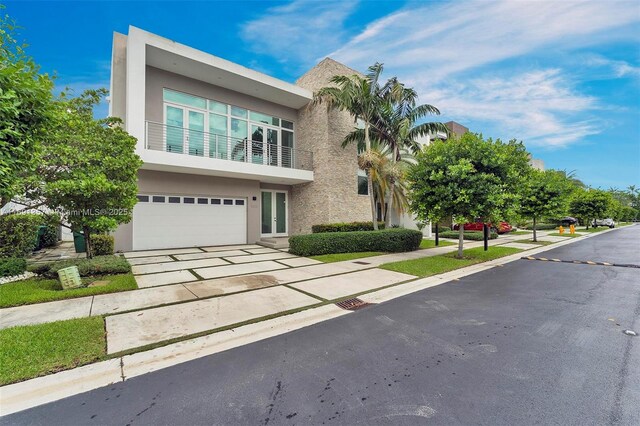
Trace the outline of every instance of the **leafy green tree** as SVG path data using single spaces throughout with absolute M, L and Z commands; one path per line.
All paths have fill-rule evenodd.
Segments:
M 38 65 L 24 51 L 25 46 L 17 42 L 15 36 L 15 25 L 8 15 L 0 16 L 0 207 L 5 205 L 18 191 L 20 172 L 34 169 L 39 145 L 39 139 L 49 131 L 48 125 L 53 111 L 52 94 L 53 82 L 49 76 L 41 73 Z M 4 7 L 0 4 L 0 13 Z
M 572 215 L 580 219 L 586 224 L 588 230 L 590 223 L 595 219 L 607 217 L 612 202 L 612 198 L 610 194 L 602 190 L 594 189 L 583 190 L 585 189 L 575 192 L 571 201 L 570 202 L 570 211 Z
M 426 147 L 416 155 L 417 163 L 409 169 L 408 178 L 410 185 L 410 208 L 420 222 L 432 221 L 436 222 L 442 218 L 452 216 L 461 224 L 480 218 L 484 221 L 496 220 L 513 215 L 517 207 L 517 197 L 516 190 L 521 184 L 529 170 L 528 155 L 523 144 L 514 140 L 504 143 L 499 140 L 484 140 L 481 135 L 468 133 L 457 139 L 446 141 L 435 141 Z M 463 255 L 463 226 L 460 226 L 458 251 L 457 255 L 460 259 Z
M 118 118 L 94 119 L 92 110 L 108 92 L 104 89 L 86 91 L 78 97 L 69 99 L 63 97 L 57 104 L 56 120 L 43 144 L 36 172 L 26 177 L 23 191 L 28 202 L 27 208 L 40 208 L 44 206 L 62 212 L 64 224 L 75 231 L 83 231 L 87 247 L 87 257 L 93 257 L 92 234 L 113 231 L 119 224 L 131 221 L 133 208 L 137 200 L 137 172 L 142 162 L 135 152 L 136 140 L 120 127 L 121 122 Z
M 358 74 L 350 75 L 337 75 L 330 79 L 331 86 L 321 88 L 314 95 L 314 104 L 326 103 L 330 108 L 348 112 L 354 117 L 355 121 L 361 120 L 363 125 L 365 148 L 358 158 L 359 167 L 366 172 L 367 176 L 368 191 L 370 200 L 372 219 L 374 230 L 378 229 L 373 181 L 370 170 L 379 159 L 378 155 L 372 152 L 370 132 L 371 124 L 378 118 L 385 97 L 389 91 L 397 90 L 394 80 L 389 80 L 387 85 L 381 86 L 379 81 L 383 68 L 383 64 L 377 63 L 369 67 L 367 75 L 363 76 Z
M 569 178 L 566 177 L 565 173 L 554 170 L 541 171 L 532 168 L 522 186 L 520 204 L 520 215 L 532 218 L 533 222 L 533 241 L 537 241 L 537 237 L 536 224 L 538 219 L 542 217 L 550 217 L 563 215 L 566 211 L 573 185 Z

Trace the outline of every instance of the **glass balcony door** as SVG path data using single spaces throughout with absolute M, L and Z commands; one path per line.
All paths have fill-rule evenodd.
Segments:
M 261 125 L 251 124 L 251 154 L 249 157 L 251 162 L 255 164 L 264 164 L 278 166 L 280 155 L 279 132 L 278 128 Z
M 279 237 L 288 235 L 287 204 L 287 193 L 279 191 L 262 191 L 261 196 L 261 235 L 264 237 Z
M 165 144 L 165 149 L 167 152 L 182 153 L 187 153 L 191 155 L 203 156 L 205 152 L 205 146 L 208 142 L 205 137 L 205 116 L 204 112 L 198 111 L 183 107 L 165 104 L 165 121 L 166 125 Z

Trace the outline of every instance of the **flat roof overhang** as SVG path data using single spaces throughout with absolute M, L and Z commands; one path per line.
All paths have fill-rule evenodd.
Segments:
M 133 27 L 129 28 L 129 37 L 133 37 L 144 43 L 146 60 L 146 64 L 151 66 L 198 80 L 294 109 L 300 109 L 312 101 L 313 95 L 311 91 L 204 52 Z

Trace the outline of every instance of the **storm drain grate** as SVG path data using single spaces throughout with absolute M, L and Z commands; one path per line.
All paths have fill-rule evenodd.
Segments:
M 353 311 L 364 308 L 374 304 L 365 302 L 360 299 L 356 298 L 344 300 L 336 303 L 337 306 L 343 309 Z
M 363 265 L 370 265 L 371 263 L 363 261 L 355 261 L 352 263 Z

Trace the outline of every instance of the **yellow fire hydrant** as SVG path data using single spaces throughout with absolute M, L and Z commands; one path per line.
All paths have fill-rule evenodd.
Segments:
M 558 229 L 560 235 L 562 235 L 563 234 L 565 230 L 564 227 L 560 226 Z
M 570 233 L 571 235 L 575 234 L 575 225 L 571 224 L 573 225 L 570 225 Z

